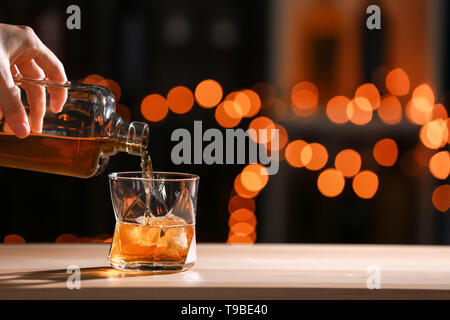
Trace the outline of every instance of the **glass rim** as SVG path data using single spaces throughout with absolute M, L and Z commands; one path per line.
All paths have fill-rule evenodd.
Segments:
M 142 177 L 142 171 L 130 171 L 126 172 L 115 172 L 108 174 L 109 180 L 123 180 L 146 181 L 171 181 L 176 182 L 193 181 L 201 179 L 198 175 L 186 173 L 178 172 L 153 171 L 152 174 L 157 174 L 164 175 L 164 177 L 155 178 L 151 177 L 152 178 L 146 178 Z

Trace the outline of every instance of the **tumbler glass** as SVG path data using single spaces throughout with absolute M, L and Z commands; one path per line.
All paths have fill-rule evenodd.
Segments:
M 199 177 L 191 174 L 162 172 L 152 172 L 151 178 L 142 178 L 142 172 L 124 172 L 122 173 L 110 173 L 109 178 L 111 195 L 116 221 L 115 230 L 109 256 L 109 261 L 114 268 L 123 270 L 146 271 L 177 271 L 186 270 L 193 266 L 196 259 L 195 219 Z

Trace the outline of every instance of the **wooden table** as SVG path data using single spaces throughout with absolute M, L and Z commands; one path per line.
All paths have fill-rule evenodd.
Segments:
M 107 259 L 109 244 L 27 244 L 23 245 L 0 245 L 0 299 L 355 299 L 450 299 L 450 247 L 426 246 L 338 245 L 259 244 L 252 246 L 233 246 L 222 244 L 197 244 L 197 262 L 190 271 L 172 274 L 150 274 L 122 272 L 110 268 Z M 67 289 L 68 272 L 66 268 L 72 264 L 80 267 L 81 289 Z M 368 278 L 370 287 L 376 286 L 376 275 L 380 275 L 380 289 L 368 289 Z

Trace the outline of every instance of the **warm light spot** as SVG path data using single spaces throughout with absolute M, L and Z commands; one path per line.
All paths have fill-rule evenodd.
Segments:
M 330 120 L 331 121 L 338 124 L 343 124 L 349 121 L 349 117 L 347 115 L 347 107 L 350 101 L 347 97 L 341 96 L 336 96 L 329 100 L 328 105 L 327 103 L 326 111 L 327 115 Z
M 342 192 L 345 185 L 345 181 L 344 176 L 339 170 L 333 169 L 327 169 L 320 173 L 318 178 L 317 185 L 319 190 L 324 196 L 329 197 L 334 197 L 338 196 Z
M 320 95 L 319 94 L 319 92 L 316 86 L 311 82 L 307 81 L 303 81 L 296 84 L 291 91 L 291 96 L 297 92 L 298 91 L 302 90 L 306 90 L 311 92 L 316 96 Z
M 409 92 L 410 88 L 410 81 L 408 76 L 404 70 L 400 68 L 393 69 L 395 70 L 390 71 L 386 77 L 386 87 L 393 95 L 400 96 L 406 95 Z
M 105 243 L 112 243 L 112 237 L 106 239 L 102 242 Z
M 304 166 L 305 165 L 302 161 L 301 156 L 303 150 L 308 144 L 308 143 L 302 140 L 297 140 L 290 142 L 287 146 L 285 150 L 285 157 L 287 162 L 293 167 L 299 168 Z M 307 162 L 308 162 L 312 159 L 310 158 L 309 158 Z M 312 153 L 310 156 L 312 157 Z
M 352 187 L 355 193 L 361 198 L 365 199 L 369 199 L 373 197 L 376 193 L 378 189 L 378 178 L 376 174 L 370 171 L 362 171 L 356 175 L 353 179 Z
M 195 97 L 197 102 L 201 107 L 208 108 L 212 108 L 219 104 L 221 100 L 223 95 L 223 91 L 221 86 L 218 82 L 214 80 L 209 79 L 203 81 L 198 84 L 195 90 Z
M 239 223 L 243 222 L 253 227 L 254 230 L 255 226 L 256 228 L 257 222 L 256 218 L 253 212 L 247 209 L 241 209 L 234 211 L 230 216 L 228 225 L 233 231 L 233 226 Z
M 429 85 L 427 84 L 420 84 L 413 92 L 411 101 L 419 111 L 426 112 L 431 112 L 435 103 L 435 96 L 433 91 Z
M 436 209 L 441 212 L 445 213 L 450 207 L 450 185 L 446 184 L 447 185 L 442 185 L 436 188 L 433 193 L 432 196 L 432 202 Z
M 380 165 L 389 167 L 394 165 L 397 159 L 398 155 L 398 149 L 397 145 L 395 141 L 391 139 L 382 139 L 375 144 L 373 151 L 373 155 L 375 159 Z
M 93 240 L 91 238 L 87 237 L 82 237 L 80 238 L 79 239 L 80 243 L 89 243 Z
M 228 244 L 234 245 L 253 244 L 255 241 L 256 235 L 257 234 L 253 233 L 250 235 L 246 235 L 248 236 L 235 234 L 231 233 L 227 241 Z
M 276 139 L 272 139 L 267 145 L 267 148 L 274 151 L 283 149 L 286 145 L 288 142 L 288 135 L 287 131 L 282 125 L 276 124 L 275 123 L 276 128 L 274 128 L 278 130 L 278 146 L 274 143 L 272 142 Z M 276 137 L 275 135 L 274 138 Z
M 241 177 L 241 183 L 243 187 L 247 190 L 251 192 L 258 192 L 265 187 L 268 181 L 268 172 L 266 168 L 260 164 L 250 164 L 245 167 L 240 175 Z
M 255 226 L 246 222 L 239 222 L 233 225 L 232 225 L 230 229 L 232 233 L 242 236 L 246 236 L 251 234 L 255 229 Z
M 413 104 L 411 100 L 407 103 L 405 113 L 410 122 L 417 125 L 423 125 L 427 122 L 431 120 L 433 115 L 432 111 L 427 111 L 425 112 L 418 109 L 415 104 Z
M 315 114 L 318 110 L 319 109 L 317 104 L 312 107 L 313 108 L 307 109 L 301 109 L 296 107 L 292 105 L 291 109 L 296 115 L 305 118 L 310 117 Z
M 114 96 L 116 102 L 119 101 L 122 93 L 119 84 L 115 81 L 111 79 L 104 79 L 99 82 L 98 85 L 103 86 L 108 88 L 113 92 Z
M 96 74 L 93 74 L 88 76 L 83 79 L 82 83 L 92 85 L 99 85 L 99 83 L 105 79 L 105 78 L 100 75 Z
M 450 155 L 448 151 L 441 151 L 432 156 L 429 163 L 429 167 L 430 171 L 435 178 L 443 180 L 447 179 L 449 175 L 450 171 Z
M 261 108 L 261 102 L 260 98 L 256 92 L 252 90 L 246 89 L 242 90 L 241 89 L 241 93 L 245 94 L 250 101 L 250 108 L 246 114 L 244 114 L 244 117 L 250 118 L 256 116 L 259 112 Z
M 362 161 L 359 153 L 354 150 L 350 149 L 345 149 L 338 153 L 335 159 L 335 167 L 346 177 L 352 177 L 357 174 L 360 170 Z
M 149 121 L 156 122 L 163 120 L 166 116 L 168 112 L 168 107 L 166 99 L 162 96 L 158 94 L 150 94 L 144 98 L 141 104 L 141 112 L 144 117 Z
M 125 105 L 121 104 L 116 104 L 116 113 L 121 116 L 122 119 L 128 122 L 131 121 L 131 111 Z
M 260 99 L 261 103 L 261 107 L 264 109 L 268 108 L 272 106 L 275 100 L 276 95 L 275 88 L 271 85 L 267 83 L 263 82 L 260 82 L 251 87 L 252 90 L 257 93 Z
M 55 241 L 57 243 L 75 243 L 80 242 L 79 239 L 79 238 L 72 234 L 63 234 L 59 236 L 58 236 Z
M 169 92 L 167 96 L 167 102 L 168 106 L 172 112 L 179 114 L 184 114 L 190 111 L 193 106 L 194 102 L 194 98 L 193 94 L 189 88 L 182 86 L 178 86 L 173 88 Z
M 242 184 L 242 180 L 241 175 L 240 173 L 235 179 L 234 184 L 234 188 L 237 194 L 242 197 L 245 198 L 253 198 L 258 195 L 259 191 L 250 191 L 245 188 Z
M 437 149 L 444 146 L 447 143 L 449 134 L 446 122 L 440 119 L 439 119 L 428 122 L 421 129 L 419 135 L 422 144 L 431 149 Z
M 239 196 L 240 195 L 234 195 L 230 200 L 228 206 L 228 210 L 230 214 L 239 209 L 246 209 L 253 212 L 256 210 L 255 203 L 253 199 L 244 198 Z
M 432 116 L 432 120 L 440 119 L 445 120 L 448 118 L 448 114 L 446 109 L 444 105 L 440 104 L 435 104 L 433 109 Z
M 226 114 L 230 117 L 235 118 L 241 118 L 249 112 L 251 108 L 251 102 L 247 95 L 241 92 L 232 92 L 225 98 L 224 102 L 224 110 Z
M 359 108 L 364 111 L 370 111 L 374 110 L 378 108 L 380 103 L 380 95 L 378 89 L 372 83 L 364 84 L 357 88 L 355 95 L 354 101 Z
M 258 143 L 265 144 L 271 141 L 275 134 L 274 128 L 276 129 L 274 122 L 270 119 L 266 117 L 261 116 L 254 119 L 250 122 L 249 127 L 249 135 L 252 140 Z M 259 130 L 266 130 L 260 132 Z
M 217 107 L 215 111 L 215 117 L 218 124 L 225 128 L 231 128 L 235 127 L 240 123 L 241 119 L 239 118 L 233 118 L 229 116 L 228 115 L 225 111 L 224 108 L 224 104 L 222 101 Z
M 328 160 L 328 153 L 325 147 L 318 143 L 310 143 L 307 147 L 303 148 L 301 155 L 301 160 L 305 165 L 306 168 L 310 170 L 315 171 L 322 169 L 326 164 Z
M 310 109 L 317 105 L 318 101 L 318 91 L 317 87 L 313 84 L 306 81 L 304 81 L 299 83 L 294 86 L 291 92 L 291 100 L 294 107 L 300 109 Z
M 374 113 L 370 110 L 366 110 L 362 109 L 356 104 L 354 100 L 350 101 L 347 107 L 347 116 L 350 120 L 353 123 L 360 126 L 368 124 L 372 119 L 372 113 Z M 361 102 L 361 100 L 366 99 L 364 98 L 359 98 Z
M 397 97 L 388 95 L 390 96 L 383 97 L 383 98 L 377 111 L 380 118 L 384 123 L 391 125 L 395 125 L 401 122 L 402 118 L 402 106 L 400 102 Z
M 11 234 L 4 237 L 4 243 L 7 244 L 22 244 L 26 243 L 25 239 L 19 235 L 15 234 Z

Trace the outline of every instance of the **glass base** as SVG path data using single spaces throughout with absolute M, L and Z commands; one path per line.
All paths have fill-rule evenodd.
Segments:
M 124 271 L 144 272 L 167 273 L 172 273 L 185 271 L 191 268 L 195 264 L 192 262 L 187 264 L 181 263 L 143 263 L 123 264 L 119 264 L 111 263 L 111 266 L 116 269 Z

